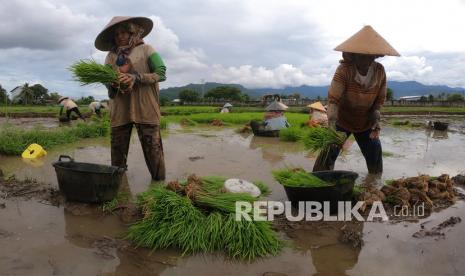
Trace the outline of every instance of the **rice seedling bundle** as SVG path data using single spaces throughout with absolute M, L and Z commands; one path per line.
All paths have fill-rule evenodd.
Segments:
M 241 221 L 235 221 L 235 213 L 228 213 L 221 209 L 212 208 L 204 209 L 198 207 L 188 196 L 169 190 L 165 187 L 157 186 L 140 195 L 139 202 L 143 209 L 145 214 L 143 219 L 129 228 L 128 238 L 138 245 L 154 249 L 173 247 L 180 248 L 184 254 L 200 252 L 211 252 L 222 250 L 230 257 L 249 260 L 269 255 L 276 255 L 282 247 L 282 243 L 272 228 L 269 222 Z M 211 182 L 212 191 L 220 187 Z
M 323 127 L 314 127 L 309 129 L 303 138 L 303 141 L 306 148 L 312 152 L 316 152 L 327 151 L 331 145 L 336 145 L 342 147 L 347 137 L 345 133 L 336 131 L 335 129 Z
M 324 187 L 333 185 L 311 174 L 300 168 L 294 169 L 286 169 L 276 170 L 272 172 L 275 179 L 284 186 L 291 187 Z
M 83 85 L 97 84 L 100 83 L 106 85 L 118 82 L 118 75 L 116 71 L 112 67 L 108 65 L 103 65 L 96 62 L 92 60 L 80 60 L 72 65 L 69 69 L 72 73 L 75 80 L 80 82 L 82 86 Z

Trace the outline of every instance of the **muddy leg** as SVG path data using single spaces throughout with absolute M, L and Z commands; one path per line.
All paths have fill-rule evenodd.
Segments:
M 132 124 L 129 124 L 121 126 L 111 128 L 111 161 L 113 166 L 115 166 L 127 168 L 127 158 L 129 147 L 132 128 Z
M 160 129 L 158 125 L 136 124 L 136 126 L 143 151 L 145 160 L 148 168 L 151 174 L 153 180 L 157 181 L 165 179 L 165 168 L 163 148 L 162 143 Z

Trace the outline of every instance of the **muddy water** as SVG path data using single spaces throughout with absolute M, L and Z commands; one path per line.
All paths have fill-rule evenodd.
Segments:
M 115 217 L 109 216 L 103 217 L 92 209 L 76 212 L 70 206 L 55 207 L 33 201 L 6 200 L 6 208 L 0 210 L 0 275 L 7 275 L 264 275 L 268 275 L 272 272 L 290 275 L 408 275 L 464 275 L 465 269 L 463 246 L 465 242 L 465 222 L 446 231 L 446 238 L 437 241 L 432 238 L 415 239 L 410 236 L 421 228 L 419 223 L 365 223 L 360 225 L 365 243 L 361 249 L 354 249 L 349 245 L 338 242 L 338 227 L 298 229 L 289 234 L 296 246 L 285 250 L 281 255 L 247 264 L 227 261 L 222 256 L 202 255 L 182 257 L 174 250 L 163 250 L 150 254 L 145 250 L 123 250 L 116 245 L 101 244 L 101 239 L 123 236 L 126 226 Z M 274 182 L 270 173 L 274 168 L 297 165 L 310 170 L 316 158 L 306 154 L 298 144 L 281 142 L 274 138 L 263 138 L 236 134 L 232 129 L 212 128 L 187 130 L 174 126 L 164 137 L 168 179 L 181 178 L 191 173 L 202 175 L 221 175 L 263 181 L 269 184 L 273 192 L 269 199 L 285 201 L 286 197 L 281 186 Z M 458 133 L 449 133 L 438 136 L 424 130 L 411 130 L 399 128 L 385 128 L 382 135 L 383 150 L 390 153 L 384 160 L 385 172 L 380 180 L 367 177 L 364 159 L 355 143 L 337 160 L 336 169 L 349 169 L 360 173 L 359 182 L 374 181 L 426 173 L 433 175 L 448 173 L 452 175 L 464 172 L 463 159 L 465 155 L 465 136 Z M 0 166 L 6 174 L 13 173 L 19 178 L 33 178 L 57 186 L 52 164 L 60 154 L 67 154 L 81 162 L 110 163 L 109 139 L 105 138 L 88 140 L 52 150 L 40 163 L 27 164 L 16 157 L 0 157 Z M 130 149 L 127 179 L 131 192 L 135 194 L 145 190 L 151 182 L 137 137 L 133 136 Z M 465 219 L 464 204 L 459 203 L 422 221 L 434 227 L 452 214 Z
M 79 120 L 72 121 L 67 123 L 60 123 L 57 118 L 48 118 L 44 117 L 30 118 L 10 118 L 0 117 L 0 126 L 4 124 L 10 124 L 20 128 L 30 130 L 38 127 L 45 129 L 50 129 L 55 128 L 61 126 L 67 126 L 73 124 Z

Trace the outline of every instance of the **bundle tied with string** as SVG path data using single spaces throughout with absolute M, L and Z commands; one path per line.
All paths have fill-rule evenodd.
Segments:
M 113 69 L 111 65 L 104 65 L 100 64 L 93 60 L 81 60 L 71 65 L 69 69 L 71 71 L 74 80 L 79 82 L 81 85 L 102 84 L 106 86 L 109 86 L 113 84 L 118 84 L 118 89 L 121 90 L 127 89 L 127 85 L 119 81 L 118 76 L 118 72 Z
M 343 132 L 339 132 L 332 128 L 318 126 L 309 129 L 306 133 L 302 140 L 305 146 L 305 148 L 313 153 L 318 153 L 322 154 L 325 161 L 328 156 L 331 146 L 336 146 L 341 148 L 348 136 Z

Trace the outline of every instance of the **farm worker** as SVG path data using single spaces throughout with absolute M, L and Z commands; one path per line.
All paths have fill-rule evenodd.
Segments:
M 366 161 L 369 173 L 374 174 L 382 173 L 383 169 L 381 142 L 379 138 L 380 132 L 380 109 L 386 99 L 386 74 L 383 66 L 374 60 L 385 55 L 392 56 L 401 56 L 398 52 L 370 26 L 365 27 L 334 49 L 342 52 L 343 57 L 335 73 L 328 92 L 328 99 L 329 103 L 327 109 L 329 126 L 339 131 L 345 132 L 348 136 L 353 134 Z M 326 159 L 321 154 L 317 159 L 312 171 L 325 170 L 332 170 L 340 150 L 336 147 L 332 147 Z
M 64 108 L 65 110 L 66 108 L 66 116 L 69 121 L 71 113 L 72 112 L 73 112 L 77 114 L 81 119 L 85 121 L 85 119 L 81 113 L 80 112 L 76 103 L 67 97 L 60 97 L 58 100 L 58 104 L 62 105 L 61 106 L 60 112 L 59 115 L 62 116 Z
M 315 126 L 322 125 L 324 126 L 328 124 L 328 119 L 326 109 L 321 103 L 322 102 L 316 102 L 307 106 L 310 110 L 310 117 L 309 126 Z
M 264 116 L 264 126 L 265 130 L 279 130 L 281 129 L 290 127 L 290 125 L 284 115 L 284 111 L 286 111 L 288 107 L 284 104 L 278 101 L 274 101 L 267 107 L 265 108 L 266 112 Z
M 99 116 L 101 116 L 101 109 L 105 108 L 105 105 L 99 101 L 94 101 L 89 104 L 89 109 L 94 113 Z
M 220 113 L 229 113 L 231 108 L 233 107 L 230 103 L 226 103 L 221 110 Z
M 166 68 L 160 56 L 151 45 L 144 43 L 143 38 L 149 34 L 153 27 L 153 23 L 151 19 L 144 17 L 128 17 L 118 16 L 112 18 L 95 40 L 95 47 L 100 50 L 109 52 L 106 57 L 105 63 L 110 65 L 119 73 L 119 81 L 128 87 L 124 90 L 118 90 L 118 84 L 108 86 L 110 101 L 111 147 L 111 161 L 113 166 L 127 167 L 127 158 L 133 124 L 136 127 L 143 151 L 146 164 L 150 172 L 152 179 L 157 181 L 165 179 L 165 168 L 163 148 L 160 130 L 160 105 L 159 98 L 160 94 L 159 83 L 166 80 Z

